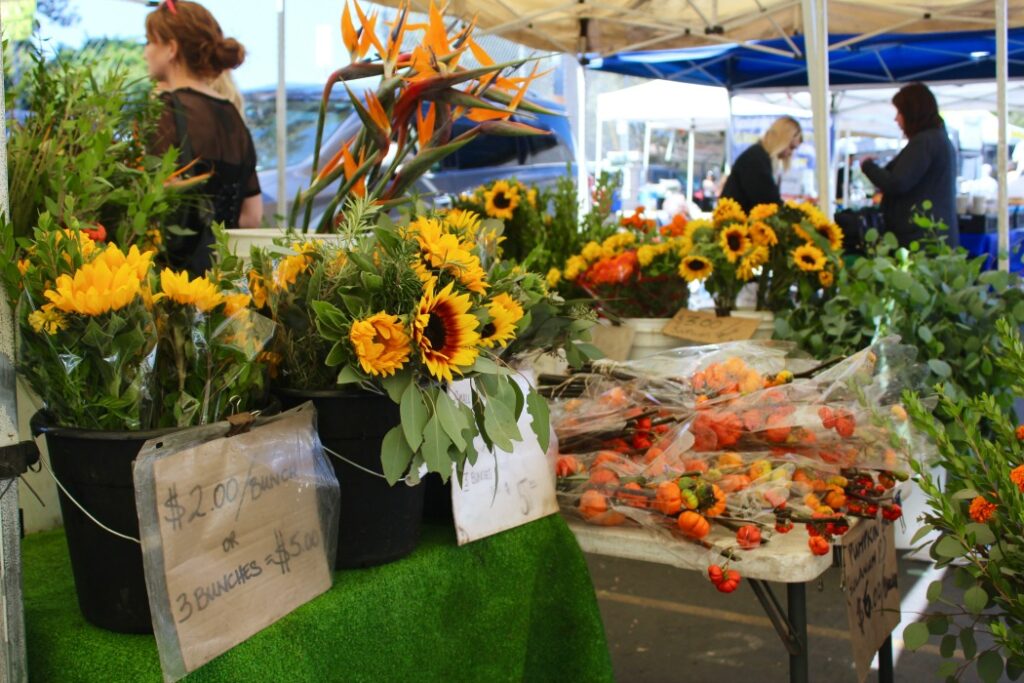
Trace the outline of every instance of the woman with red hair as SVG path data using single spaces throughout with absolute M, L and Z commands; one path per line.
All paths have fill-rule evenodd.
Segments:
M 173 146 L 179 150 L 179 164 L 183 166 L 195 161 L 194 173 L 211 173 L 199 191 L 203 200 L 190 206 L 181 223 L 192 235 L 168 235 L 168 253 L 173 266 L 201 275 L 211 264 L 213 237 L 210 227 L 213 222 L 221 222 L 227 227 L 259 227 L 262 220 L 262 198 L 256 168 L 256 153 L 251 136 L 235 106 L 211 87 L 211 82 L 223 73 L 240 65 L 245 57 L 244 47 L 235 39 L 225 37 L 218 23 L 206 8 L 196 2 L 167 0 L 146 17 L 147 42 L 144 53 L 151 78 L 167 85 L 160 97 L 165 105 L 150 152 L 161 155 Z
M 862 160 L 861 170 L 883 194 L 881 207 L 885 221 L 885 229 L 895 234 L 902 247 L 927 236 L 925 229 L 917 225 L 914 217 L 921 215 L 946 226 L 945 239 L 953 247 L 960 245 L 956 208 L 957 172 L 957 157 L 955 148 L 949 139 L 933 93 L 923 83 L 914 83 L 903 87 L 892 99 L 897 112 L 895 120 L 909 141 L 901 152 L 883 168 L 870 158 Z

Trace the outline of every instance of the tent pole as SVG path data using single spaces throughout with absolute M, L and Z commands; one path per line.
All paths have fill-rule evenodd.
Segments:
M 722 172 L 720 179 L 725 177 L 731 172 L 732 150 L 734 137 L 732 92 L 727 90 L 727 123 L 725 139 L 725 147 L 724 162 Z
M 687 181 L 686 196 L 688 205 L 693 203 L 694 170 L 695 162 L 695 128 L 693 124 L 688 132 L 687 161 Z
M 588 169 L 585 149 L 586 137 L 586 100 L 585 71 L 574 54 L 563 54 L 562 65 L 564 88 L 563 96 L 566 104 L 566 111 L 571 125 L 574 143 L 573 153 L 576 170 L 577 195 L 581 214 L 589 210 L 590 196 L 588 178 Z
M 805 53 L 811 97 L 815 148 L 815 165 L 819 208 L 830 218 L 833 213 L 833 196 L 831 192 L 829 141 L 829 109 L 827 100 L 829 87 L 828 60 L 828 28 L 826 0 L 802 0 L 805 38 Z
M 603 142 L 603 132 L 604 122 L 599 113 L 595 126 L 595 178 L 599 177 L 602 170 Z
M 288 201 L 287 174 L 284 172 L 287 166 L 287 104 L 285 62 L 285 0 L 277 0 L 277 35 L 278 49 L 276 109 L 277 175 L 277 193 L 276 212 L 278 216 L 278 226 L 282 228 L 288 227 L 286 223 L 288 213 L 287 206 Z
M 846 142 L 844 146 L 845 150 L 844 179 L 843 198 L 844 208 L 848 209 L 852 209 L 852 205 L 850 196 L 852 169 L 852 155 L 849 148 L 849 142 L 851 135 L 851 131 L 847 130 L 845 138 Z
M 996 32 L 997 116 L 998 120 L 997 176 L 998 180 L 998 242 L 999 270 L 1008 271 L 1010 267 L 1009 215 L 1008 208 L 1008 159 L 1007 136 L 1008 129 L 1007 104 L 1008 52 L 1008 0 L 995 0 Z
M 12 476 L 3 485 L 3 494 L 0 498 L 0 637 L 0 681 L 13 683 L 27 680 L 25 631 L 22 590 L 22 569 L 20 545 L 19 485 L 18 476 Z M 0 379 L 0 445 L 7 446 L 17 443 L 19 436 L 17 421 L 15 358 L 15 323 L 5 290 L 0 283 Z M 8 177 L 6 118 L 4 108 L 4 86 L 0 82 L 0 214 L 9 219 Z M 0 70 L 3 66 L 4 55 L 0 53 Z M 8 222 L 4 229 L 14 230 Z
M 640 181 L 640 185 L 648 183 L 649 162 L 652 133 L 650 122 L 644 122 L 644 135 L 641 164 L 642 172 Z

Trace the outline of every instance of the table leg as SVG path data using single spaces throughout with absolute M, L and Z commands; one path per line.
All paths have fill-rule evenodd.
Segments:
M 793 634 L 800 646 L 798 654 L 789 654 L 790 683 L 808 683 L 809 675 L 807 629 L 806 596 L 806 586 L 802 583 L 787 583 L 787 609 L 789 620 L 793 629 Z
M 894 683 L 894 678 L 892 640 L 891 634 L 886 639 L 878 652 L 879 672 L 879 683 Z

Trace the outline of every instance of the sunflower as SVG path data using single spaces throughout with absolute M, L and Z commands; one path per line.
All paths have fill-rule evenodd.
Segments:
M 163 296 L 181 305 L 192 305 L 202 312 L 206 312 L 224 302 L 224 297 L 215 284 L 205 277 L 198 277 L 190 281 L 187 272 L 175 273 L 172 269 L 165 268 L 160 273 L 161 289 Z
M 834 282 L 834 276 L 832 272 L 828 270 L 822 270 L 818 273 L 819 281 L 822 287 L 827 288 L 831 287 Z
M 826 222 L 824 223 L 815 225 L 817 232 L 828 241 L 832 250 L 837 251 L 843 247 L 844 235 L 842 229 L 836 224 L 832 222 Z
M 33 311 L 28 317 L 28 321 L 34 331 L 38 333 L 44 332 L 48 335 L 54 335 L 61 330 L 66 329 L 67 323 L 66 319 L 55 307 L 52 303 L 42 305 L 41 309 Z
M 349 338 L 356 353 L 360 365 L 364 371 L 373 376 L 389 376 L 401 369 L 408 360 L 411 353 L 410 341 L 403 325 L 397 316 L 382 311 L 363 320 L 358 320 L 353 323 L 350 331 Z
M 141 294 L 141 279 L 134 264 L 124 263 L 112 270 L 106 261 L 98 259 L 84 265 L 75 272 L 73 277 L 66 274 L 58 276 L 53 289 L 45 290 L 44 295 L 59 311 L 89 316 L 96 316 L 124 308 L 133 302 Z
M 769 258 L 769 252 L 767 247 L 759 246 L 752 250 L 745 258 L 741 259 L 737 272 L 737 278 L 743 281 L 748 281 L 753 279 L 755 270 L 766 263 Z
M 538 192 L 536 188 L 530 188 L 527 192 L 527 202 L 532 208 L 536 208 L 537 204 L 537 198 Z
M 502 180 L 494 183 L 490 190 L 485 191 L 484 195 L 485 205 L 485 210 L 488 216 L 511 221 L 514 212 L 520 203 L 519 190 L 517 185 Z
M 659 255 L 658 249 L 652 245 L 643 245 L 638 248 L 636 253 L 639 264 L 643 267 L 650 265 L 653 261 L 655 257 Z
M 589 263 L 593 262 L 605 257 L 605 252 L 601 245 L 594 241 L 590 241 L 584 246 L 581 252 L 581 256 Z M 612 249 L 612 246 L 607 248 Z
M 577 255 L 569 258 L 566 263 L 564 272 L 564 276 L 567 280 L 574 281 L 584 272 L 587 270 L 588 264 L 586 260 L 581 256 Z
M 468 294 L 457 295 L 452 293 L 453 284 L 449 283 L 439 292 L 435 292 L 436 281 L 431 280 L 426 286 L 413 322 L 413 339 L 429 372 L 438 380 L 453 381 L 452 371 L 462 375 L 462 369 L 474 363 L 479 352 L 477 345 L 481 337 L 476 329 L 479 324 L 477 318 L 468 313 L 471 303 Z
M 820 271 L 826 266 L 826 259 L 821 250 L 814 246 L 809 244 L 805 244 L 795 249 L 792 253 L 792 257 L 796 266 L 802 270 L 808 272 L 815 272 Z
M 712 262 L 704 256 L 692 255 L 683 258 L 679 267 L 679 274 L 688 282 L 700 281 L 705 279 L 711 274 L 713 269 Z
M 752 222 L 764 221 L 773 216 L 777 213 L 779 208 L 777 204 L 770 203 L 768 204 L 759 204 L 752 208 L 749 214 L 749 220 Z
M 752 223 L 749 229 L 749 233 L 752 240 L 755 245 L 764 246 L 774 246 L 778 244 L 778 238 L 774 230 L 767 224 L 761 221 L 757 221 Z
M 484 326 L 482 333 L 481 344 L 492 349 L 497 343 L 504 349 L 516 334 L 516 326 L 524 313 L 521 305 L 505 292 L 495 297 L 487 307 L 492 320 Z
M 275 269 L 273 283 L 276 288 L 283 291 L 287 291 L 290 286 L 296 283 L 299 275 L 307 271 L 312 262 L 312 257 L 304 253 L 300 253 L 282 258 Z
M 734 224 L 729 226 L 722 230 L 720 237 L 720 245 L 726 257 L 730 263 L 734 263 L 749 249 L 751 244 L 747 229 L 743 226 Z
M 733 222 L 744 223 L 747 219 L 746 215 L 737 201 L 727 197 L 721 197 L 717 204 L 713 216 L 713 223 L 718 226 Z
M 250 295 L 243 293 L 234 293 L 232 294 L 224 295 L 224 301 L 225 305 L 224 312 L 227 317 L 232 317 L 248 308 L 252 300 Z
M 449 231 L 457 235 L 469 245 L 473 244 L 481 228 L 481 218 L 479 214 L 473 211 L 455 208 L 448 210 L 444 215 L 444 221 Z
M 461 243 L 456 235 L 445 232 L 444 227 L 439 219 L 421 218 L 409 225 L 410 232 L 414 234 L 420 247 L 422 263 L 414 264 L 413 268 L 425 283 L 432 275 L 429 269 L 444 269 L 458 279 L 466 288 L 475 293 L 481 294 L 485 292 L 487 285 L 485 281 L 486 274 L 481 265 L 478 257 L 470 252 L 467 245 Z
M 254 306 L 258 309 L 262 309 L 267 304 L 268 296 L 267 290 L 262 277 L 257 271 L 251 270 L 248 274 L 248 279 L 249 289 L 251 293 Z

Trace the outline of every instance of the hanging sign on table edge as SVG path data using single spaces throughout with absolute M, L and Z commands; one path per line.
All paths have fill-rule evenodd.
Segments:
M 624 325 L 597 324 L 590 328 L 592 338 L 591 343 L 603 353 L 607 358 L 617 361 L 623 361 L 628 360 L 636 332 L 634 328 Z
M 760 325 L 760 320 L 753 318 L 726 316 L 721 317 L 710 311 L 693 311 L 684 308 L 678 311 L 662 330 L 663 334 L 694 342 L 706 344 L 748 340 L 752 338 Z
M 487 448 L 479 435 L 474 442 L 478 456 L 475 464 L 466 463 L 461 482 L 453 475 L 451 482 L 453 514 L 458 542 L 460 546 L 531 522 L 559 511 L 556 495 L 554 469 L 548 454 L 541 447 L 531 425 L 532 419 L 525 407 L 517 423 L 523 440 L 517 443 L 513 452 Z M 470 380 L 462 380 L 451 385 L 449 392 L 454 399 L 468 404 L 470 399 Z M 524 393 L 533 382 L 533 370 L 526 370 L 514 378 Z M 548 451 L 557 454 L 557 441 L 552 430 Z
M 893 524 L 879 520 L 864 520 L 855 525 L 844 535 L 841 550 L 843 579 L 854 660 L 859 681 L 864 681 L 869 675 L 873 658 L 900 621 L 900 597 L 898 587 L 898 571 Z
M 331 587 L 337 533 L 339 490 L 333 470 L 326 460 L 315 428 L 315 409 L 308 403 L 278 416 L 260 419 L 249 429 L 233 435 L 238 426 L 223 423 L 190 429 L 148 441 L 135 462 L 134 477 L 146 582 L 164 681 L 175 681 L 257 633 Z

